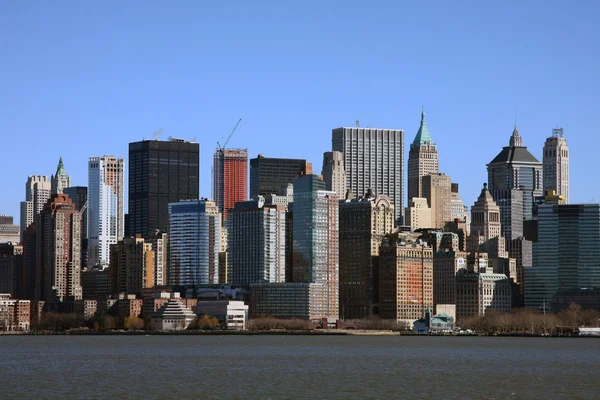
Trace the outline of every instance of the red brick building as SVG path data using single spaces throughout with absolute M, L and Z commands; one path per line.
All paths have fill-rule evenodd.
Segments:
M 217 149 L 214 155 L 213 184 L 213 195 L 215 202 L 223 216 L 223 220 L 227 220 L 227 210 L 232 209 L 236 202 L 247 200 L 248 186 L 248 154 L 247 149 Z

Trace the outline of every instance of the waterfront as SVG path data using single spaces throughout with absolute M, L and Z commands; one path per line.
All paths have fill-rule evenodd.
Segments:
M 123 398 L 128 399 L 183 398 L 273 399 L 288 398 L 484 398 L 494 399 L 517 398 L 596 398 L 600 387 L 597 377 L 597 362 L 600 357 L 600 341 L 580 339 L 461 337 L 259 336 L 12 336 L 0 338 L 0 386 L 3 399 L 32 398 Z

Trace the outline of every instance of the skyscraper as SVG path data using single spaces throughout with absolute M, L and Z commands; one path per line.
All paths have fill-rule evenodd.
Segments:
M 487 188 L 487 184 L 484 183 L 483 188 L 479 197 L 471 209 L 471 234 L 482 237 L 484 242 L 485 241 L 501 236 L 500 208 L 496 203 Z M 473 249 L 470 251 L 476 251 L 479 249 Z
M 199 144 L 185 141 L 181 139 L 170 138 L 169 141 L 146 140 L 129 144 L 129 166 L 128 219 L 129 231 L 127 235 L 141 234 L 146 239 L 155 234 L 156 230 L 166 231 L 169 225 L 168 204 L 182 200 L 199 199 Z
M 247 286 L 252 283 L 261 283 L 268 282 L 277 283 L 285 281 L 285 241 L 286 237 L 285 230 L 285 207 L 281 205 L 266 205 L 261 195 L 257 200 L 238 202 L 229 214 L 228 223 L 228 240 L 227 253 L 228 283 Z
M 421 190 L 431 209 L 431 223 L 433 228 L 443 228 L 447 222 L 453 221 L 452 214 L 452 184 L 450 176 L 440 173 L 424 175 L 421 179 Z
M 88 204 L 87 208 L 88 228 L 88 266 L 108 266 L 110 262 L 110 245 L 115 244 L 124 237 L 124 199 L 123 195 L 124 183 L 123 159 L 112 156 L 104 156 L 102 157 L 90 157 L 88 165 Z
M 51 176 L 51 190 L 52 194 L 62 194 L 65 188 L 70 187 L 70 176 L 66 173 L 63 162 L 62 157 L 60 157 L 56 172 L 55 174 Z
M 228 210 L 233 208 L 235 203 L 247 200 L 248 186 L 248 154 L 247 149 L 217 149 L 214 155 L 213 175 L 213 198 L 224 220 L 227 220 L 227 216 Z
M 257 157 L 250 160 L 250 197 L 253 198 L 258 195 L 266 196 L 272 194 L 279 194 L 299 176 L 310 174 L 312 173 L 312 164 L 302 159 L 272 158 L 265 157 L 262 153 Z
M 572 204 L 568 205 L 540 205 L 538 212 L 538 219 L 537 240 L 533 242 L 533 259 L 532 266 L 524 269 L 524 295 L 525 307 L 548 309 L 550 302 L 557 291 L 567 289 L 600 287 L 600 219 L 600 204 Z
M 558 196 L 564 196 L 564 204 L 569 204 L 569 151 L 566 140 L 563 135 L 563 128 L 557 128 L 552 130 L 552 136 L 547 138 L 543 150 L 543 187 L 544 193 L 554 190 Z
M 389 196 L 395 206 L 396 220 L 401 222 L 404 209 L 404 130 L 352 127 L 342 127 L 332 130 L 332 150 L 342 152 L 344 156 L 344 165 L 346 176 L 346 188 L 351 189 L 353 193 L 365 193 L 371 188 L 375 193 Z
M 128 237 L 124 238 L 115 244 L 111 245 L 110 262 L 110 288 L 111 294 L 116 295 L 122 293 L 140 295 L 143 289 L 153 287 L 154 283 L 154 276 L 155 254 L 150 243 L 146 243 L 140 234 L 136 237 Z
M 346 195 L 346 176 L 344 166 L 343 154 L 338 151 L 332 151 L 330 152 L 325 152 L 323 156 L 323 165 L 321 174 L 326 185 L 326 190 L 336 192 L 340 198 L 344 198 Z
M 76 210 L 81 212 L 83 207 L 85 206 L 82 216 L 81 239 L 81 248 L 82 252 L 81 259 L 81 263 L 82 269 L 87 268 L 88 258 L 87 254 L 88 252 L 88 243 L 87 239 L 88 235 L 87 230 L 87 187 L 83 186 L 71 186 L 63 189 L 63 193 L 68 195 L 76 207 Z
M 82 292 L 80 274 L 80 260 L 81 216 L 68 196 L 64 194 L 54 194 L 36 219 L 37 246 L 36 253 L 36 260 L 35 299 L 45 301 L 64 300 L 68 297 L 77 300 L 82 299 Z
M 381 318 L 411 323 L 423 316 L 427 308 L 433 308 L 433 248 L 413 234 L 395 233 L 386 236 L 383 240 L 380 251 L 379 264 L 379 314 Z
M 219 261 L 221 216 L 215 203 L 205 199 L 197 201 L 183 201 L 169 204 L 170 223 L 169 228 L 169 256 L 168 285 L 185 285 L 214 284 L 218 283 L 219 273 L 218 269 Z
M 326 318 L 337 319 L 339 314 L 339 292 L 338 211 L 339 207 L 337 193 L 325 190 L 325 183 L 315 175 L 310 174 L 297 178 L 294 182 L 293 225 L 293 269 L 292 273 L 294 282 L 314 283 L 323 284 L 323 301 Z
M 20 227 L 21 231 L 21 239 L 22 241 L 24 231 L 34 222 L 35 216 L 39 214 L 44 207 L 51 194 L 51 183 L 47 176 L 34 175 L 30 175 L 27 180 L 25 201 L 21 203 Z
M 363 197 L 339 202 L 339 285 L 340 317 L 344 319 L 363 319 L 374 313 L 374 308 L 378 302 L 378 255 L 383 236 L 394 231 L 395 223 L 395 214 L 393 205 L 388 196 L 375 196 L 370 192 Z
M 437 146 L 430 135 L 426 125 L 424 109 L 421 115 L 421 121 L 419 129 L 410 147 L 408 163 L 408 197 L 409 203 L 412 198 L 419 197 L 423 197 L 422 178 L 427 175 L 439 173 L 439 167 Z
M 514 130 L 509 142 L 509 146 L 503 147 L 502 151 L 487 165 L 488 175 L 488 182 L 491 194 L 501 208 L 501 213 L 511 212 L 507 204 L 515 197 L 509 191 L 513 191 L 518 190 L 522 192 L 522 196 L 523 215 L 523 219 L 528 220 L 533 218 L 534 198 L 542 195 L 542 165 L 527 149 L 523 144 L 521 137 L 515 125 Z M 505 235 L 508 241 L 508 235 Z

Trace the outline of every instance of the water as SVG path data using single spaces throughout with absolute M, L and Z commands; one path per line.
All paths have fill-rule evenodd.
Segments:
M 389 398 L 429 398 L 452 399 L 477 398 L 498 399 L 591 399 L 600 397 L 600 339 L 436 337 L 284 336 L 0 336 L 0 399 L 38 398 L 87 399 L 107 398 L 140 399 L 168 398 L 233 399 L 359 398 L 364 399 Z

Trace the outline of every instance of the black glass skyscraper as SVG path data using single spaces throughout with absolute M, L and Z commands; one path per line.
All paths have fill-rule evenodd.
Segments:
M 168 141 L 146 140 L 129 144 L 129 178 L 128 211 L 128 230 L 127 235 L 141 234 L 146 239 L 157 230 L 167 231 L 169 224 L 168 203 L 199 198 L 199 144 L 189 142 L 179 139 L 171 139 Z

